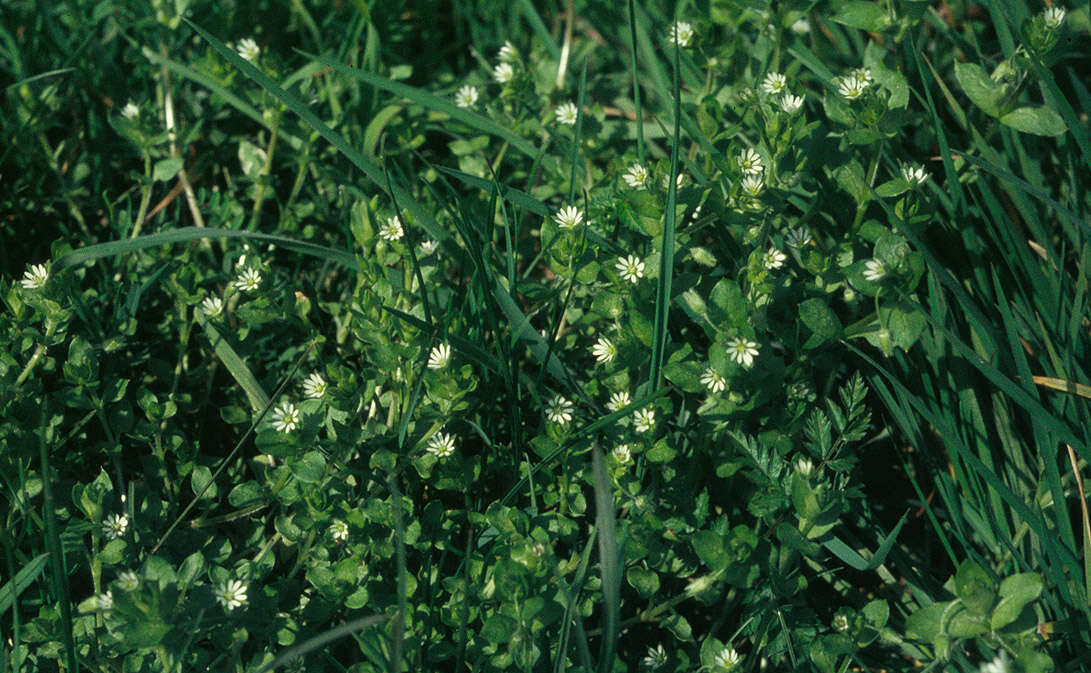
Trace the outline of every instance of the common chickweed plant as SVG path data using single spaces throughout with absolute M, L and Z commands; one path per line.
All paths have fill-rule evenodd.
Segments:
M 432 3 L 152 3 L 12 4 L 0 28 L 5 79 L 5 153 L 0 294 L 0 459 L 7 518 L 0 530 L 0 671 L 549 671 L 1078 671 L 1090 660 L 1091 533 L 1082 483 L 1087 470 L 1088 142 L 1087 9 L 1017 3 L 836 2 L 658 3 L 457 3 L 441 18 Z

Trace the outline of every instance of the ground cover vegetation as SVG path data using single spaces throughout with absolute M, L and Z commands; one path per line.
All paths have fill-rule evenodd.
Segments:
M 515 2 L 193 0 L 13 2 L 0 6 L 3 150 L 0 162 L 0 498 L 0 671 L 189 671 L 1077 671 L 1091 669 L 1091 534 L 1085 497 L 1089 450 L 1088 302 L 1091 145 L 1087 7 L 1022 2 L 762 0 Z

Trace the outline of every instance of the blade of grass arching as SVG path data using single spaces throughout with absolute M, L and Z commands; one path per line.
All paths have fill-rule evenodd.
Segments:
M 614 661 L 619 633 L 620 615 L 620 586 L 621 582 L 620 561 L 620 551 L 617 536 L 612 486 L 606 473 L 605 460 L 598 442 L 594 441 L 591 448 L 592 466 L 596 508 L 596 528 L 598 535 L 603 602 L 603 619 L 601 651 L 598 669 L 599 673 L 607 673 L 614 670 Z
M 270 399 L 245 362 L 221 334 L 218 329 L 199 311 L 195 311 L 196 321 L 204 329 L 217 357 L 246 394 L 252 410 L 255 414 L 270 405 Z
M 551 58 L 559 61 L 561 57 L 561 51 L 559 47 L 539 15 L 531 0 L 518 0 L 517 2 L 520 13 L 525 19 L 539 40 L 546 48 L 549 52 Z
M 438 171 L 455 178 L 467 185 L 487 192 L 491 194 L 498 191 L 500 197 L 517 207 L 542 217 L 550 217 L 554 211 L 543 202 L 524 192 L 515 188 L 446 167 L 437 165 L 432 167 Z M 586 235 L 593 243 L 611 254 L 621 255 L 626 251 L 615 242 L 593 229 L 587 228 Z
M 632 69 L 634 102 L 636 118 L 636 125 L 638 160 L 643 165 L 645 158 L 643 120 L 643 111 L 641 101 L 638 67 L 636 25 L 634 0 L 628 0 L 628 13 L 630 33 L 630 42 Z
M 387 621 L 390 617 L 383 615 L 372 615 L 351 620 L 328 630 L 282 652 L 260 669 L 256 673 L 266 673 L 279 669 L 283 664 L 306 655 L 311 652 L 322 648 L 326 645 L 348 635 L 379 625 Z
M 50 553 L 46 552 L 39 555 L 22 567 L 14 577 L 0 588 L 0 615 L 4 614 L 15 602 L 19 595 L 35 581 L 45 568 Z
M 44 398 L 40 408 L 40 417 L 41 429 L 39 435 L 40 465 L 45 525 L 45 545 L 50 558 L 50 583 L 53 598 L 59 605 L 61 616 L 60 623 L 61 637 L 67 670 L 73 673 L 78 671 L 73 633 L 73 624 L 67 572 L 56 517 L 56 507 L 52 487 L 52 469 L 49 452 L 49 444 L 53 435 L 52 429 L 48 422 L 49 416 L 48 398 Z
M 179 243 L 211 238 L 239 238 L 266 241 L 287 249 L 312 256 L 336 264 L 353 271 L 358 271 L 359 267 L 353 254 L 318 245 L 281 236 L 253 232 L 199 227 L 183 227 L 153 234 L 142 235 L 135 238 L 90 245 L 68 253 L 52 262 L 52 268 L 60 269 L 159 245 Z
M 383 171 L 315 115 L 297 97 L 286 90 L 257 68 L 245 60 L 210 33 L 183 16 L 184 21 L 200 35 L 223 57 L 249 78 L 253 80 L 269 94 L 283 104 L 324 138 L 354 164 L 380 189 L 386 188 Z M 395 195 L 405 204 L 417 222 L 437 241 L 446 241 L 449 237 L 446 230 L 439 226 L 431 214 L 403 187 L 395 186 Z
M 655 43 L 650 40 L 648 26 L 652 21 L 643 7 L 636 7 L 636 13 L 637 21 L 632 25 L 635 30 L 642 62 L 647 72 L 651 77 L 651 84 L 661 92 L 669 92 L 671 88 L 669 79 L 658 58 Z
M 654 393 L 659 387 L 668 333 L 668 326 L 674 265 L 677 183 L 680 137 L 680 117 L 679 46 L 675 43 L 674 54 L 673 107 L 674 123 L 671 147 L 671 159 L 667 197 L 661 246 L 660 264 L 655 307 L 653 329 L 652 358 L 649 376 L 649 390 Z
M 164 67 L 183 78 L 188 79 L 221 97 L 224 101 L 244 115 L 267 129 L 272 131 L 272 127 L 258 110 L 215 80 L 210 76 L 195 70 L 162 55 L 145 46 L 143 50 L 143 55 L 154 64 Z M 293 148 L 298 149 L 301 145 L 301 140 L 290 135 L 280 128 L 277 133 L 291 144 Z
M 454 120 L 488 134 L 496 136 L 527 156 L 533 158 L 539 154 L 538 148 L 532 143 L 482 114 L 460 108 L 448 99 L 440 97 L 423 90 L 352 67 L 326 56 L 301 53 L 305 56 L 315 60 L 345 75 L 356 79 L 366 84 L 389 92 L 429 109 L 444 113 Z M 550 162 L 551 169 L 556 167 Z
M 1086 232 L 1091 232 L 1091 225 L 1086 220 L 1062 205 L 1047 193 L 1005 169 L 990 163 L 981 158 L 971 155 L 960 155 L 960 157 L 969 163 L 1016 187 L 1020 190 L 1039 199 L 1060 215 L 1064 216 L 1071 224 L 1083 228 Z M 1027 217 L 1026 225 L 1036 230 L 1035 234 L 1041 244 L 1046 244 L 1049 238 L 1036 218 Z M 1018 193 L 1008 192 L 1014 196 Z

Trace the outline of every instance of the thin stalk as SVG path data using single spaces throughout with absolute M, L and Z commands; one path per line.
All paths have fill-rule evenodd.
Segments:
M 256 230 L 260 219 L 260 215 L 267 189 L 282 117 L 282 112 L 279 108 L 274 116 L 269 140 L 266 149 L 266 158 L 260 175 L 248 230 L 252 231 Z

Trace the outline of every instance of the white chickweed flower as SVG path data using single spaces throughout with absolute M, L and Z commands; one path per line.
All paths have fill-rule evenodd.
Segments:
M 510 41 L 505 41 L 504 45 L 502 46 L 497 55 L 498 60 L 503 63 L 510 63 L 519 59 L 519 54 L 517 50 Z
M 140 583 L 140 578 L 134 571 L 123 571 L 119 576 L 117 580 L 117 585 L 122 591 L 129 592 L 138 588 Z
M 274 430 L 285 434 L 290 433 L 296 429 L 300 422 L 300 414 L 295 405 L 289 402 L 285 402 L 272 413 Z
M 668 656 L 661 643 L 655 648 L 649 647 L 646 656 L 641 660 L 641 664 L 648 669 L 657 670 L 666 664 L 668 660 Z
M 349 531 L 349 527 L 347 523 L 339 519 L 334 519 L 329 526 L 328 530 L 333 540 L 338 543 L 343 543 L 348 537 Z
M 923 167 L 915 164 L 904 164 L 901 169 L 901 175 L 906 182 L 913 188 L 918 187 L 928 180 L 929 175 Z
M 555 116 L 557 124 L 572 125 L 576 123 L 579 111 L 576 105 L 571 102 L 566 102 L 559 105 L 555 110 Z
M 112 609 L 114 605 L 113 595 L 109 590 L 96 596 L 97 608 L 103 611 L 108 611 Z
M 514 77 L 514 69 L 510 63 L 503 62 L 494 67 L 493 73 L 493 77 L 495 81 L 501 84 L 508 84 Z
M 576 228 L 583 220 L 584 216 L 581 210 L 573 206 L 566 206 L 557 212 L 553 218 L 559 229 L 566 230 L 570 230 Z
M 764 265 L 767 270 L 776 270 L 782 268 L 787 258 L 785 254 L 776 248 L 771 248 L 764 254 Z
M 304 396 L 311 399 L 318 399 L 323 397 L 326 393 L 328 389 L 328 385 L 321 375 L 316 372 L 309 375 L 304 381 L 302 385 Z
M 715 394 L 722 392 L 726 389 L 726 381 L 724 377 L 709 366 L 700 377 L 700 382 L 707 388 L 710 393 Z
M 601 336 L 592 348 L 592 355 L 601 363 L 607 363 L 613 360 L 617 353 L 617 348 L 611 341 Z
M 562 396 L 556 394 L 549 402 L 546 407 L 545 412 L 546 417 L 549 421 L 559 425 L 566 425 L 573 419 L 573 404 Z
M 235 286 L 238 290 L 248 292 L 256 291 L 259 287 L 263 278 L 260 273 L 256 268 L 248 267 L 239 274 L 234 283 Z
M 634 429 L 639 433 L 645 433 L 654 429 L 655 425 L 655 413 L 653 409 L 647 408 L 638 410 L 634 416 Z
M 117 539 L 122 537 L 127 529 L 129 522 L 127 516 L 120 514 L 113 514 L 106 517 L 102 525 L 104 535 L 109 540 Z
M 734 338 L 727 343 L 728 355 L 737 363 L 741 365 L 745 368 L 749 368 L 753 365 L 754 359 L 758 354 L 758 343 L 742 338 Z
M 1006 651 L 1001 651 L 997 657 L 991 661 L 983 663 L 979 669 L 979 673 L 1011 673 L 1012 669 Z
M 848 76 L 869 86 L 873 81 L 872 75 L 868 69 L 861 67 L 862 68 L 857 68 L 851 71 Z
M 871 282 L 878 282 L 886 275 L 886 270 L 882 261 L 878 259 L 870 259 L 865 264 L 865 268 L 862 274 L 865 279 Z
M 379 232 L 379 236 L 384 239 L 392 242 L 401 239 L 404 235 L 404 230 L 399 218 L 396 215 L 387 219 L 386 223 L 380 226 Z
M 611 457 L 619 464 L 623 465 L 629 463 L 632 457 L 631 450 L 628 444 L 622 444 L 615 447 L 611 452 Z
M 686 177 L 684 173 L 679 173 L 675 179 L 676 186 L 679 190 L 683 187 L 686 181 Z M 662 183 L 664 189 L 669 189 L 670 185 L 670 181 L 669 174 L 664 174 Z
M 133 120 L 140 116 L 140 108 L 130 99 L 121 111 L 122 117 L 128 120 Z
M 211 318 L 220 315 L 223 311 L 224 304 L 222 299 L 217 296 L 208 296 L 203 299 L 201 305 L 201 309 L 204 315 Z
M 714 664 L 719 671 L 730 671 L 736 668 L 741 661 L 741 657 L 737 651 L 728 644 L 714 658 Z
M 455 450 L 455 441 L 452 436 L 441 431 L 434 434 L 429 440 L 427 444 L 427 450 L 438 458 L 445 458 L 451 455 Z
M 740 182 L 740 189 L 745 196 L 752 198 L 758 197 L 764 189 L 764 183 L 761 172 L 757 174 L 745 175 Z
M 433 348 L 430 352 L 427 364 L 429 369 L 437 370 L 446 368 L 451 361 L 452 353 L 451 347 L 446 343 L 440 343 Z
M 463 85 L 456 93 L 454 97 L 455 104 L 460 108 L 473 108 L 479 97 L 479 93 L 476 87 L 469 85 Z
M 218 585 L 214 591 L 215 598 L 228 612 L 245 604 L 247 600 L 247 588 L 240 580 L 230 580 L 222 584 Z
M 801 107 L 803 103 L 803 97 L 787 93 L 780 99 L 780 108 L 787 114 L 792 115 L 796 113 Z
M 814 466 L 812 461 L 809 458 L 801 457 L 796 460 L 795 467 L 795 471 L 804 477 L 810 477 L 814 470 Z
M 434 253 L 438 248 L 438 242 L 433 239 L 427 239 L 420 244 L 421 254 L 423 256 L 428 256 Z
M 630 188 L 637 189 L 641 189 L 646 187 L 650 176 L 648 171 L 643 165 L 636 163 L 629 167 L 623 177 L 623 179 Z
M 1050 30 L 1055 30 L 1059 28 L 1064 21 L 1066 14 L 1066 10 L 1060 7 L 1053 6 L 1047 9 L 1043 13 L 1043 19 L 1045 27 Z
M 645 268 L 644 262 L 637 257 L 631 255 L 626 257 L 620 257 L 615 266 L 623 279 L 635 284 L 643 277 Z
M 49 276 L 49 267 L 45 264 L 37 264 L 29 267 L 25 272 L 21 282 L 22 287 L 27 290 L 33 290 L 42 288 L 48 280 Z
M 764 167 L 760 156 L 753 148 L 748 148 L 739 154 L 737 159 L 740 169 L 744 175 L 757 175 L 763 173 Z
M 606 405 L 607 409 L 611 412 L 615 412 L 631 404 L 631 397 L 629 393 L 625 391 L 612 393 Z
M 787 81 L 783 74 L 773 72 L 768 74 L 763 81 L 761 87 L 764 92 L 771 95 L 775 95 L 785 92 L 787 87 Z
M 694 30 L 691 24 L 687 22 L 678 22 L 672 27 L 669 41 L 673 44 L 678 44 L 679 47 L 685 48 L 689 46 L 694 36 Z
M 260 56 L 261 49 L 254 40 L 248 37 L 241 40 L 238 44 L 236 50 L 240 57 L 251 63 L 255 63 Z
M 850 74 L 850 75 L 835 79 L 835 83 L 839 94 L 848 100 L 855 100 L 860 98 L 866 91 L 869 85 L 869 81 L 865 79 Z
M 810 231 L 805 227 L 800 227 L 795 229 L 789 230 L 785 237 L 785 241 L 790 247 L 797 248 L 801 248 L 807 245 L 812 241 Z

